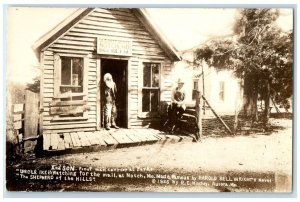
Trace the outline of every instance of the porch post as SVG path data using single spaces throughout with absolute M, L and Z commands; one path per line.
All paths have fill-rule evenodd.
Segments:
M 202 98 L 202 92 L 200 91 L 196 91 L 196 107 L 195 105 L 196 113 L 196 118 L 198 130 L 196 134 L 196 138 L 198 140 L 196 141 L 201 140 L 202 134 L 202 101 L 201 96 Z

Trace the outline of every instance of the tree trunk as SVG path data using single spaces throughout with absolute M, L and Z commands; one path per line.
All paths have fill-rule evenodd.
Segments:
M 258 112 L 257 108 L 258 92 L 258 88 L 257 83 L 258 85 L 257 79 L 254 77 L 247 76 L 246 78 L 245 76 L 244 89 L 244 114 L 245 112 L 246 116 L 251 117 L 252 121 L 258 121 Z
M 244 90 L 242 86 L 242 82 L 241 80 L 239 83 L 239 89 L 236 93 L 235 102 L 235 112 L 234 123 L 234 127 L 233 131 L 235 135 L 236 134 L 238 129 L 238 117 L 241 112 L 242 112 L 243 108 L 243 102 Z
M 269 125 L 270 109 L 270 85 L 268 81 L 268 79 L 266 79 L 266 83 L 265 87 L 266 86 L 264 99 L 265 103 L 264 118 L 264 126 L 266 131 L 270 130 L 269 129 Z

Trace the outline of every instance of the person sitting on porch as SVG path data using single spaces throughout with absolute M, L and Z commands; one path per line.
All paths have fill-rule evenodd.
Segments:
M 104 120 L 105 129 L 110 130 L 110 126 L 111 127 L 118 129 L 119 128 L 116 124 L 117 113 L 116 104 L 116 96 L 117 90 L 115 82 L 114 82 L 111 74 L 110 73 L 106 73 L 104 76 Z
M 178 126 L 178 122 L 184 112 L 186 108 L 185 101 L 186 95 L 183 85 L 184 87 L 184 82 L 183 80 L 179 78 L 177 83 L 177 87 L 173 89 L 172 94 L 171 100 L 172 102 L 171 106 L 170 106 L 168 114 L 171 127 L 171 133 L 173 133 L 176 126 L 177 124 Z

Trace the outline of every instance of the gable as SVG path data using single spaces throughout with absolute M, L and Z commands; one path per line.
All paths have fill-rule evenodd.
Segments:
M 133 44 L 133 54 L 138 55 L 142 53 L 150 55 L 154 53 L 162 56 L 166 56 L 174 61 L 180 60 L 180 56 L 175 49 L 159 31 L 151 21 L 144 10 L 140 9 L 115 9 L 89 8 L 85 9 L 79 9 L 72 15 L 36 42 L 33 47 L 38 55 L 40 50 L 44 50 L 50 47 L 51 49 L 64 48 L 75 50 L 79 50 L 83 54 L 96 50 L 96 38 L 99 36 L 110 36 L 132 40 Z

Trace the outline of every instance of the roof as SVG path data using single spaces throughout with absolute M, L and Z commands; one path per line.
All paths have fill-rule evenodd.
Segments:
M 41 50 L 48 46 L 74 26 L 77 22 L 85 16 L 92 12 L 96 8 L 79 8 L 73 13 L 52 29 L 41 37 L 41 38 L 36 41 L 32 47 L 36 54 L 38 58 Z M 133 8 L 132 10 L 138 19 L 140 20 L 147 30 L 154 38 L 158 43 L 163 50 L 175 61 L 181 60 L 180 54 L 172 44 L 168 40 L 162 33 L 152 20 L 144 8 Z

